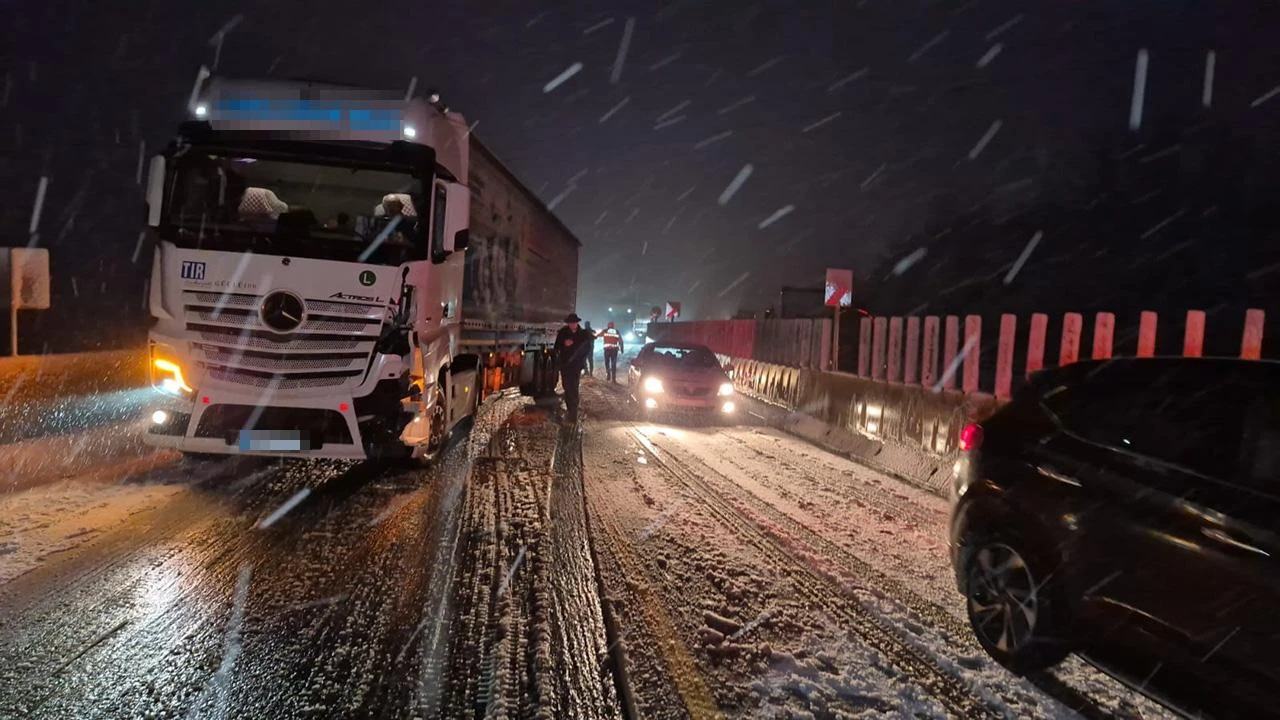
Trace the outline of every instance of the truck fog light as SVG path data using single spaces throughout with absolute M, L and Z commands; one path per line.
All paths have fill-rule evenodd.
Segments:
M 164 425 L 169 419 L 168 413 L 162 410 L 156 410 L 151 417 L 153 423 L 157 425 Z
M 653 409 L 657 407 L 657 403 L 656 399 L 649 397 L 651 398 L 646 398 L 644 404 L 647 409 Z
M 736 408 L 735 403 L 731 402 L 725 402 L 722 407 L 722 412 L 729 414 L 734 412 Z

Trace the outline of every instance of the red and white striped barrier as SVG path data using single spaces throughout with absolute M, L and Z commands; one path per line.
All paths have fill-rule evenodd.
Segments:
M 981 371 L 982 316 L 974 315 L 950 317 L 863 317 L 860 322 L 857 375 L 874 380 L 925 386 L 938 390 L 961 390 L 968 395 L 985 391 L 980 387 Z M 1025 373 L 1029 375 L 1045 368 L 1049 317 L 1039 313 L 1031 315 L 1025 338 L 1018 338 L 1019 318 L 1011 313 L 1000 316 L 993 395 L 1002 399 L 1011 396 L 1015 371 L 1014 360 L 1020 339 L 1025 339 Z M 1066 312 L 1062 319 L 1056 366 L 1067 365 L 1081 360 L 1082 340 L 1086 330 L 1084 315 Z M 1092 345 L 1086 349 L 1090 360 L 1110 359 L 1114 356 L 1117 319 L 1113 313 L 1099 312 L 1092 319 Z M 1239 357 L 1246 359 L 1261 359 L 1265 311 L 1251 308 L 1245 315 Z M 1204 351 L 1206 316 L 1202 310 L 1189 310 L 1185 318 L 1182 351 L 1184 357 L 1201 357 Z M 1139 318 L 1136 357 L 1154 357 L 1159 319 L 1155 312 L 1142 312 Z M 943 336 L 939 347 L 939 328 Z

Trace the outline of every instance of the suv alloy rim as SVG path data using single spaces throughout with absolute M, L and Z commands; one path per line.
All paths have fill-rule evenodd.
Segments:
M 1023 648 L 1035 633 L 1039 609 L 1038 587 L 1024 558 L 1014 548 L 1002 543 L 991 543 L 983 546 L 974 556 L 969 569 L 968 596 L 969 612 L 976 630 L 990 645 L 1005 653 L 1015 652 Z

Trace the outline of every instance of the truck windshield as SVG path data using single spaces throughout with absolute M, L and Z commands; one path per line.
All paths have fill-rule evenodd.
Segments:
M 419 218 L 419 208 L 428 213 L 422 182 L 408 173 L 263 158 L 211 154 L 194 150 L 173 158 L 166 186 L 166 206 L 174 237 L 166 237 L 182 247 L 242 251 L 380 264 L 396 264 L 426 256 L 427 217 Z

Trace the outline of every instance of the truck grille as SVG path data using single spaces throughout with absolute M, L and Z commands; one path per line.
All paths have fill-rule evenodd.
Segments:
M 194 337 L 193 347 L 195 358 L 211 380 L 220 383 L 283 390 L 338 387 L 358 383 L 366 368 L 380 333 L 385 311 L 384 307 L 305 299 L 306 315 L 299 329 L 289 333 L 277 333 L 264 324 L 259 315 L 262 295 L 184 292 L 184 323 Z

